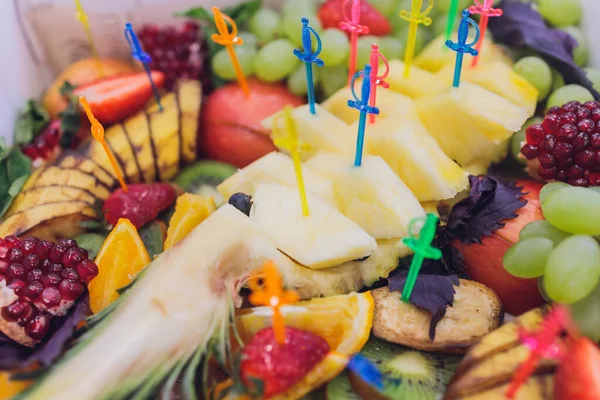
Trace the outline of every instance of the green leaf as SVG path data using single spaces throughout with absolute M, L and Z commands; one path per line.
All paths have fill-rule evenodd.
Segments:
M 261 7 L 261 0 L 253 0 L 230 7 L 222 9 L 221 11 L 233 19 L 238 26 L 250 19 Z M 204 21 L 214 24 L 213 13 L 202 7 L 195 7 L 181 12 L 175 13 L 175 16 L 192 18 L 200 21 Z
M 61 147 L 66 148 L 70 147 L 75 137 L 81 126 L 81 115 L 78 108 L 77 104 L 77 100 L 74 98 L 70 100 L 69 104 L 65 110 L 60 114 L 62 135 L 60 141 Z
M 14 147 L 8 151 L 4 148 L 3 140 L 0 144 L 0 219 L 11 205 L 13 200 L 19 193 L 25 182 L 31 173 L 32 167 L 30 159 L 22 153 L 18 147 Z
M 30 99 L 27 102 L 25 107 L 21 113 L 16 125 L 15 132 L 15 144 L 24 144 L 29 143 L 40 133 L 50 120 L 48 113 L 46 111 L 36 100 Z
M 202 7 L 195 7 L 184 11 L 175 13 L 175 17 L 186 17 L 202 21 L 213 22 L 213 15 L 204 8 Z
M 61 97 L 62 96 L 70 100 L 72 99 L 73 93 L 76 88 L 77 87 L 73 85 L 68 81 L 64 81 L 63 84 L 59 90 L 60 90 Z

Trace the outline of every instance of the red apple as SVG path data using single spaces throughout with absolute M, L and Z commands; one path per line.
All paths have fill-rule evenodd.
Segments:
M 209 158 L 230 163 L 238 167 L 242 168 L 266 154 L 276 150 L 269 136 L 270 132 L 260 125 L 260 121 L 283 109 L 284 105 L 298 106 L 304 103 L 303 99 L 293 96 L 283 84 L 271 84 L 252 79 L 248 81 L 251 95 L 247 98 L 237 84 L 230 84 L 220 88 L 211 93 L 203 104 L 200 139 L 200 147 Z

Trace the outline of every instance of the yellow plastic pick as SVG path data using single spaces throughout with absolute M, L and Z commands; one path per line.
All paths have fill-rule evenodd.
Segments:
M 405 53 L 404 64 L 404 75 L 407 79 L 410 75 L 410 69 L 414 56 L 415 51 L 418 27 L 419 23 L 425 26 L 429 26 L 433 21 L 427 15 L 433 10 L 433 0 L 428 0 L 429 4 L 426 10 L 422 11 L 421 12 L 423 0 L 412 0 L 411 10 L 410 13 L 406 10 L 400 11 L 400 17 L 410 23 L 409 27 L 409 31 Z
M 79 101 L 87 116 L 91 124 L 91 133 L 95 140 L 100 142 L 112 166 L 119 181 L 121 186 L 126 193 L 128 192 L 128 187 L 125 182 L 122 174 L 115 158 L 107 144 L 104 137 L 104 129 L 102 125 L 95 117 L 85 97 L 79 96 Z
M 211 39 L 216 43 L 225 46 L 234 68 L 239 85 L 246 96 L 250 95 L 249 87 L 234 49 L 234 44 L 239 46 L 243 44 L 243 39 L 237 36 L 238 34 L 238 29 L 234 20 L 225 14 L 221 12 L 219 8 L 215 6 L 212 10 L 214 14 L 214 20 L 218 33 L 211 36 Z M 229 31 L 229 26 L 231 27 L 231 31 Z
M 92 54 L 96 61 L 100 76 L 103 77 L 104 75 L 102 64 L 99 57 L 93 40 L 93 36 L 90 27 L 88 17 L 83 8 L 80 0 L 74 0 L 77 9 L 76 18 L 79 20 L 83 27 L 87 38 L 88 43 L 90 47 Z
M 289 151 L 293 160 L 297 183 L 302 208 L 303 216 L 310 216 L 307 200 L 301 165 L 300 153 L 309 149 L 309 146 L 301 142 L 298 137 L 296 125 L 292 115 L 292 107 L 286 106 L 281 114 L 279 114 L 274 118 L 273 129 L 275 138 L 274 142 L 276 146 L 283 148 Z
M 272 261 L 267 261 L 260 272 L 255 275 L 249 280 L 248 285 L 252 292 L 249 297 L 250 303 L 255 306 L 270 306 L 273 310 L 273 321 L 272 323 L 276 341 L 282 345 L 285 341 L 285 322 L 280 309 L 281 306 L 299 301 L 299 295 L 294 291 L 285 291 L 283 288 L 283 283 L 277 269 Z M 258 282 L 262 279 L 262 285 Z

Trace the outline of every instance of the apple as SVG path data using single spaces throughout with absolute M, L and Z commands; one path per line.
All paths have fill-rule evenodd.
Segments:
M 600 350 L 597 345 L 587 338 L 581 337 L 582 338 L 571 339 L 557 370 L 554 380 L 554 398 L 557 400 L 595 400 L 600 399 Z

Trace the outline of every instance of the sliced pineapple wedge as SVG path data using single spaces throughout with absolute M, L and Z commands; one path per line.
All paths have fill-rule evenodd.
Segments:
M 271 152 L 242 169 L 227 179 L 216 188 L 223 197 L 227 199 L 236 192 L 240 192 L 252 195 L 258 184 L 270 182 L 288 186 L 293 188 L 297 187 L 296 177 L 292 159 L 283 153 L 275 152 Z M 315 173 L 308 166 L 302 165 L 303 178 L 306 189 L 327 201 L 335 204 L 335 194 L 332 182 L 327 178 Z
M 418 99 L 430 95 L 441 92 L 449 86 L 441 79 L 434 74 L 415 65 L 411 66 L 410 77 L 406 78 L 404 75 L 404 63 L 399 60 L 393 60 L 389 62 L 389 74 L 386 80 L 390 84 L 389 89 L 396 92 L 403 94 L 413 99 Z
M 444 153 L 422 124 L 416 121 L 407 121 L 401 124 L 389 119 L 378 119 L 376 123 L 369 128 L 367 146 L 369 154 L 381 156 L 408 187 L 420 202 L 453 198 L 459 192 L 466 188 L 468 184 L 467 173 Z
M 306 163 L 314 171 L 330 178 L 334 183 L 338 204 L 342 213 L 360 225 L 372 236 L 377 239 L 401 238 L 408 234 L 408 225 L 411 219 L 426 215 L 417 198 L 381 157 L 375 156 L 363 156 L 362 167 L 355 167 L 349 157 L 332 153 L 320 153 Z

